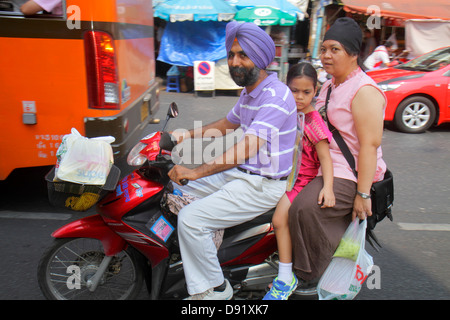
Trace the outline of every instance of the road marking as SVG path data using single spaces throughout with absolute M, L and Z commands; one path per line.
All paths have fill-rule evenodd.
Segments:
M 45 220 L 67 220 L 71 218 L 72 216 L 71 214 L 57 213 L 35 212 L 26 212 L 4 211 L 0 211 L 0 218 L 19 219 Z
M 418 223 L 397 223 L 400 228 L 400 229 L 404 230 L 413 231 L 450 231 L 450 224 L 438 224 Z

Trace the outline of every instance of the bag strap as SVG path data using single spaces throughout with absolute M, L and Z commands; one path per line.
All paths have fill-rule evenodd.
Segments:
M 328 127 L 332 134 L 336 142 L 352 170 L 356 178 L 358 174 L 355 168 L 356 167 L 355 162 L 355 160 L 348 147 L 346 143 L 342 137 L 340 133 L 331 123 L 328 117 L 327 115 L 327 121 Z M 327 114 L 328 103 L 329 101 L 332 89 L 331 86 L 331 82 L 330 84 L 327 93 L 325 105 L 325 114 Z

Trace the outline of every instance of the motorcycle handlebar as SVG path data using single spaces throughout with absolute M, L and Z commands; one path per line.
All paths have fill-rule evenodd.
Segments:
M 161 134 L 161 138 L 159 144 L 160 148 L 171 152 L 176 145 L 177 144 L 175 139 L 170 133 L 166 132 L 162 132 Z M 184 185 L 188 184 L 189 180 L 187 179 L 181 179 L 180 182 L 181 185 Z

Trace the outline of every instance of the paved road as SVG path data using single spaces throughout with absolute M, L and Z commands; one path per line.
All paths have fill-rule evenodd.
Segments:
M 368 251 L 373 256 L 375 264 L 379 267 L 380 280 L 373 283 L 381 285 L 380 289 L 364 287 L 356 299 L 450 299 L 450 247 L 450 202 L 448 198 L 450 183 L 450 125 L 418 135 L 408 135 L 389 130 L 384 131 L 383 149 L 385 158 L 395 177 L 395 191 L 394 222 L 386 221 L 377 226 L 377 234 L 383 247 L 378 253 L 369 247 Z M 14 181 L 0 184 L 0 299 L 44 299 L 37 285 L 36 270 L 40 255 L 51 242 L 50 233 L 58 227 L 83 215 L 93 213 L 74 213 L 49 206 L 46 196 L 45 182 L 43 178 L 48 168 L 37 170 L 28 170 L 15 177 Z M 179 105 L 180 116 L 169 123 L 168 129 L 184 128 L 189 129 L 194 127 L 194 121 L 201 120 L 208 123 L 224 116 L 237 100 L 236 96 L 217 94 L 215 98 L 203 97 L 195 98 L 193 94 L 168 93 L 163 92 L 161 96 L 162 107 L 158 115 L 163 119 L 170 102 L 175 101 Z M 148 131 L 157 130 L 159 126 L 155 126 Z M 143 292 L 142 299 L 148 297 Z

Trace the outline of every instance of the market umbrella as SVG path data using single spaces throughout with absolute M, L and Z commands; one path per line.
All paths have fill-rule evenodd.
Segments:
M 239 10 L 236 14 L 234 18 L 237 22 L 238 21 L 252 22 L 260 26 L 280 25 L 281 26 L 291 26 L 297 24 L 297 16 L 289 13 L 281 11 L 281 10 L 266 6 L 258 6 L 256 7 L 250 7 Z
M 238 11 L 233 19 L 240 21 L 253 22 L 256 24 L 262 26 L 276 25 L 285 26 L 291 26 L 296 24 L 297 20 L 304 20 L 304 13 L 299 8 L 295 6 L 287 0 L 228 0 L 227 2 L 232 5 L 235 6 Z
M 277 9 L 281 11 L 289 13 L 293 15 L 298 15 L 299 19 L 302 19 L 304 16 L 303 12 L 296 6 L 287 0 L 224 0 L 229 4 L 236 7 L 239 10 L 250 7 L 265 6 Z
M 237 11 L 235 7 L 231 6 L 223 0 L 198 0 L 194 1 L 190 0 L 167 0 L 165 1 L 158 1 L 154 8 L 154 16 L 170 22 L 185 21 L 228 21 L 232 19 Z

